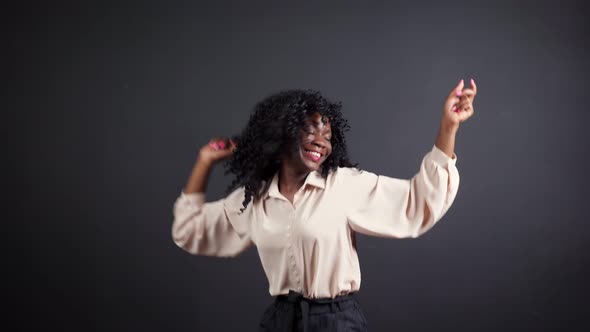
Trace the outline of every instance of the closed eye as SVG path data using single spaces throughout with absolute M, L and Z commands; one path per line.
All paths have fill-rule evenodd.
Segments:
M 315 132 L 307 129 L 303 129 L 304 132 L 309 135 L 315 135 Z M 327 132 L 328 136 L 324 136 L 325 139 L 329 141 L 331 140 L 332 136 L 331 137 L 330 132 Z

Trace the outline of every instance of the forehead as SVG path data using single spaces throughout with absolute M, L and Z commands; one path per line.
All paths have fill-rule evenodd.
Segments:
M 318 113 L 313 113 L 308 115 L 306 120 L 306 124 L 312 125 L 316 127 L 330 127 L 329 119 L 327 116 L 323 116 Z

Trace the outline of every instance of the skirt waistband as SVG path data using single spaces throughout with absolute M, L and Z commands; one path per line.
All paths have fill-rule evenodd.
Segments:
M 301 293 L 291 290 L 290 290 L 288 295 L 279 295 L 275 297 L 274 305 L 279 309 L 288 309 L 289 325 L 292 330 L 295 320 L 297 311 L 298 317 L 300 313 L 303 322 L 304 332 L 307 332 L 308 315 L 312 314 L 334 312 L 338 312 L 353 308 L 356 304 L 356 292 L 352 292 L 345 295 L 338 296 L 334 298 L 325 298 L 311 299 L 304 297 Z M 295 309 L 300 308 L 300 311 Z
M 335 297 L 336 298 L 315 298 L 313 299 L 304 297 L 301 293 L 291 290 L 290 290 L 288 295 L 281 295 L 275 296 L 275 303 L 297 303 L 301 301 L 305 301 L 313 305 L 320 304 L 324 304 L 337 303 L 349 301 L 355 299 L 357 295 L 357 292 L 353 292 Z

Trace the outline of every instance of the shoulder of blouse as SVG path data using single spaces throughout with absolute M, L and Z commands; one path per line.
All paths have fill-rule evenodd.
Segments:
M 240 186 L 231 192 L 224 200 L 224 205 L 226 210 L 234 212 L 239 211 L 243 208 L 243 203 L 245 196 L 245 186 Z M 267 195 L 268 191 L 268 186 L 271 181 L 262 181 L 262 185 L 259 193 L 260 199 L 255 199 L 255 197 L 251 197 L 251 199 L 247 206 L 245 211 L 251 209 L 252 206 L 259 203 Z
M 364 184 L 371 183 L 376 179 L 377 175 L 369 171 L 361 169 L 354 167 L 338 167 L 333 176 L 334 177 L 332 181 L 334 186 L 344 189 L 349 187 L 353 188 L 357 188 L 359 185 L 363 186 L 363 182 Z

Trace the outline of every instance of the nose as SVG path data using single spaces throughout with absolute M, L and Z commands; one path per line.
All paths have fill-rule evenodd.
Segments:
M 320 136 L 316 136 L 312 142 L 312 144 L 317 146 L 321 148 L 326 148 L 326 143 L 324 139 Z

